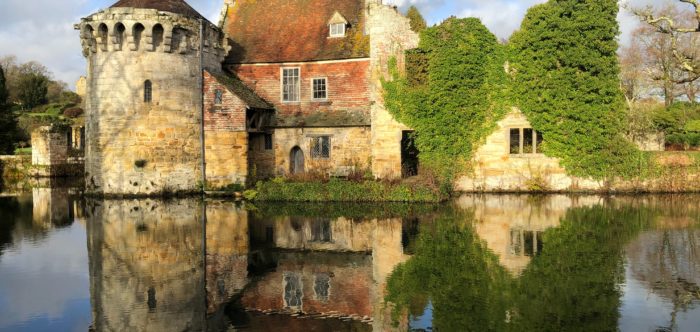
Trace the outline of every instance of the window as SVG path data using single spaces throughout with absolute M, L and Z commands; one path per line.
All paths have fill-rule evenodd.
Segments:
M 312 242 L 328 243 L 332 243 L 332 235 L 331 220 L 327 219 L 314 220 L 312 227 Z
M 148 103 L 152 102 L 152 84 L 150 80 L 146 80 L 144 84 L 144 102 Z
M 312 85 L 313 99 L 316 100 L 326 100 L 327 98 L 327 79 L 325 78 L 316 78 L 312 80 Z
M 265 150 L 272 150 L 273 148 L 273 138 L 272 134 L 265 134 L 264 137 L 264 146 Z
M 282 102 L 298 102 L 300 99 L 300 68 L 282 68 Z
M 543 135 L 531 128 L 512 128 L 509 132 L 509 154 L 535 154 L 540 152 L 539 147 L 543 141 Z
M 317 274 L 316 273 L 314 285 L 314 290 L 316 299 L 324 302 L 328 301 L 329 297 L 330 283 L 330 275 L 325 273 Z
M 344 37 L 345 35 L 345 31 L 346 25 L 343 23 L 333 23 L 335 24 L 330 24 L 330 37 Z
M 316 137 L 311 137 L 311 157 L 314 159 L 330 159 L 331 141 L 330 136 L 320 136 Z
M 288 272 L 284 274 L 284 303 L 286 308 L 295 309 L 301 309 L 302 303 L 303 292 L 302 287 L 301 276 L 296 273 L 290 273 Z
M 217 105 L 221 105 L 223 102 L 223 91 L 218 89 L 214 91 L 214 104 Z

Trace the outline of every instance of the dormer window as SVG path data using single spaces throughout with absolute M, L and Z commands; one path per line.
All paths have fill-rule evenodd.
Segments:
M 346 32 L 346 28 L 348 24 L 348 22 L 340 13 L 336 11 L 330 19 L 328 23 L 330 31 L 329 35 L 331 39 L 332 38 L 340 38 L 345 37 Z
M 336 23 L 330 25 L 330 37 L 344 37 L 345 35 L 345 29 L 346 25 L 343 23 Z

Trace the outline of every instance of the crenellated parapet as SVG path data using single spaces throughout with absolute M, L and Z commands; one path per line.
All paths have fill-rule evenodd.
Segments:
M 168 12 L 163 12 L 153 9 L 129 8 L 116 7 L 103 10 L 81 20 L 75 27 L 80 33 L 83 56 L 88 57 L 94 54 L 109 52 L 159 52 L 181 54 L 198 53 L 201 45 L 206 56 L 215 56 L 220 63 L 228 53 L 230 48 L 223 32 L 215 25 L 207 21 Z M 200 29 L 205 40 L 200 43 Z

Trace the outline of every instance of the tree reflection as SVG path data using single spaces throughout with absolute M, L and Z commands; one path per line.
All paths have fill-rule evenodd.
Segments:
M 434 305 L 433 318 L 434 328 L 444 331 L 602 331 L 617 330 L 621 292 L 618 286 L 624 279 L 623 257 L 624 245 L 642 230 L 649 226 L 653 218 L 650 210 L 643 208 L 596 206 L 589 208 L 572 208 L 562 220 L 560 227 L 547 229 L 542 236 L 543 251 L 535 257 L 519 277 L 512 277 L 500 264 L 498 258 L 475 233 L 473 226 L 473 215 L 454 213 L 447 214 L 428 226 L 424 225 L 416 243 L 416 255 L 396 269 L 389 281 L 387 301 L 395 304 L 394 319 L 410 309 L 412 315 L 417 316 L 416 305 L 430 299 Z

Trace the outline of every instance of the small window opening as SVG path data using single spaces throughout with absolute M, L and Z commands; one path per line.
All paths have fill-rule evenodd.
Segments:
M 273 138 L 272 134 L 265 134 L 264 137 L 264 146 L 265 150 L 272 150 L 273 148 Z
M 320 219 L 314 221 L 312 229 L 312 242 L 328 243 L 332 243 L 332 234 L 331 221 L 328 219 Z
M 311 157 L 314 159 L 330 159 L 331 144 L 331 140 L 330 136 L 320 136 L 318 137 L 313 137 L 311 143 Z
M 125 26 L 121 23 L 118 23 L 115 27 L 116 30 L 115 35 L 115 41 L 114 43 L 117 50 L 122 50 L 123 48 L 126 37 L 126 30 Z
M 142 24 L 138 23 L 133 26 L 132 31 L 133 38 L 134 44 L 134 50 L 138 50 L 142 48 L 141 47 L 142 35 L 145 29 L 145 28 Z
M 149 103 L 153 102 L 152 101 L 152 83 L 150 80 L 146 80 L 144 84 L 144 102 Z
M 214 104 L 217 105 L 221 105 L 223 102 L 223 91 L 218 89 L 214 91 Z
M 162 25 L 158 24 L 157 24 L 153 27 L 152 31 L 152 35 L 153 51 L 159 51 L 164 42 L 164 29 Z
M 330 24 L 330 37 L 343 37 L 345 36 L 346 24 L 342 23 L 333 23 L 335 24 Z
M 326 100 L 327 98 L 327 79 L 325 78 L 317 78 L 313 80 L 312 88 L 313 92 L 313 99 L 316 100 Z
M 300 309 L 302 305 L 302 301 L 303 295 L 301 277 L 298 273 L 285 273 L 284 278 L 284 303 L 286 308 L 293 309 Z

